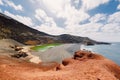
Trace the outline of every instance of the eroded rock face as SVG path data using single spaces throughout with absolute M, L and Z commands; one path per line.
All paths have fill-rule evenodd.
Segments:
M 81 74 L 81 72 L 85 74 L 85 75 L 87 74 L 92 75 L 89 77 L 91 77 L 95 76 L 96 78 L 97 79 L 92 78 L 84 79 L 86 80 L 90 80 L 88 79 L 93 80 L 107 80 L 109 76 L 110 79 L 108 80 L 120 80 L 120 66 L 117 65 L 113 62 L 109 60 L 98 54 L 92 53 L 93 52 L 82 50 L 84 51 L 79 51 L 75 52 L 75 55 L 74 53 L 73 58 L 69 58 L 62 61 L 62 64 L 65 66 L 69 66 L 67 67 L 75 65 L 73 66 L 75 67 L 79 65 L 80 68 L 78 68 L 80 72 Z M 99 72 L 99 75 L 104 75 L 101 77 L 97 77 L 99 76 L 95 74 L 98 74 Z
M 77 51 L 72 58 L 69 58 L 62 61 L 62 64 L 59 64 L 55 62 L 51 62 L 45 63 L 42 62 L 38 64 L 35 64 L 22 61 L 18 59 L 12 58 L 13 59 L 6 57 L 1 57 L 0 55 L 0 80 L 34 80 L 120 80 L 120 66 L 119 66 L 113 62 L 107 59 L 102 56 L 91 52 L 85 51 Z
M 22 47 L 16 45 L 14 46 L 8 46 L 12 48 L 17 52 L 19 53 L 13 54 L 12 53 L 11 57 L 18 58 L 24 58 L 26 60 L 30 61 L 30 62 L 38 64 L 42 62 L 40 58 L 37 56 L 31 54 L 31 52 L 30 47 L 26 46 Z
M 19 58 L 24 57 L 22 58 L 29 56 L 25 53 L 20 53 L 16 54 L 10 56 L 12 57 Z
M 72 58 L 68 58 L 63 60 L 62 63 L 64 66 L 69 65 L 67 64 L 71 64 L 75 62 L 75 60 L 84 61 L 91 59 L 100 60 L 104 59 L 104 57 L 100 55 L 92 53 L 93 52 L 82 50 L 78 51 L 76 51 L 73 56 Z
M 104 59 L 103 56 L 97 54 L 91 53 L 93 52 L 83 50 L 82 52 L 82 50 L 80 51 L 75 52 L 74 56 L 72 57 L 76 60 L 80 60 L 91 59 L 100 59 L 98 60 L 103 59 Z
M 64 59 L 62 62 L 63 65 L 66 66 L 70 64 L 74 63 L 74 59 L 70 58 L 66 58 L 68 59 Z

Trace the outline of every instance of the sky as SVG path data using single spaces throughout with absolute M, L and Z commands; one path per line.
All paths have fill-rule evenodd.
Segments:
M 120 42 L 120 0 L 0 0 L 0 12 L 9 16 L 30 27 L 38 30 L 44 32 L 54 35 L 67 34 L 75 35 L 77 36 L 88 37 L 95 40 L 100 41 L 116 42 Z

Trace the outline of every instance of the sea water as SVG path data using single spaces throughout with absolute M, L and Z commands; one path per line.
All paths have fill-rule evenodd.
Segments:
M 73 56 L 76 51 L 83 49 L 89 50 L 96 53 L 100 54 L 109 59 L 113 61 L 119 65 L 120 65 L 120 43 L 113 43 L 110 45 L 97 45 L 87 46 L 83 45 L 76 43 L 78 44 L 64 44 L 51 48 L 48 49 L 43 52 L 42 51 L 32 54 L 38 56 L 39 56 L 42 61 L 44 62 L 48 62 L 53 61 L 61 63 L 63 59 L 64 60 L 65 58 L 69 58 Z
M 85 46 L 85 48 L 88 48 L 92 50 L 92 51 L 102 55 L 111 60 L 115 62 L 119 65 L 120 65 L 120 43 L 113 43 L 110 45 L 99 45 L 89 46 Z

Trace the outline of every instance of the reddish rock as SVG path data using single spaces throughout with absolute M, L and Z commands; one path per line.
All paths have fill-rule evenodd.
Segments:
M 68 59 L 64 59 L 62 62 L 63 65 L 66 66 L 70 64 L 74 63 L 74 59 L 70 58 L 66 58 Z
M 92 59 L 96 59 L 101 60 L 99 59 L 104 59 L 104 57 L 100 55 L 92 53 L 92 52 L 87 51 L 83 50 L 84 51 L 79 51 L 75 52 L 74 56 L 72 57 L 76 60 L 81 60 Z
M 21 60 L 8 57 L 4 56 L 0 56 L 0 80 L 120 80 L 120 66 L 119 66 L 110 60 L 107 59 L 100 55 L 91 53 L 92 52 L 82 51 L 77 51 L 73 57 L 74 58 L 71 58 L 63 60 L 62 64 L 54 63 L 56 62 L 47 63 L 35 64 L 28 62 L 23 61 Z

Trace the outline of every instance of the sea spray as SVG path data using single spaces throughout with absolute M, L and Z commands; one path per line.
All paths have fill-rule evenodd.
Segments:
M 80 44 L 80 50 L 84 50 L 93 51 L 92 48 L 87 48 L 86 45 L 82 44 Z

